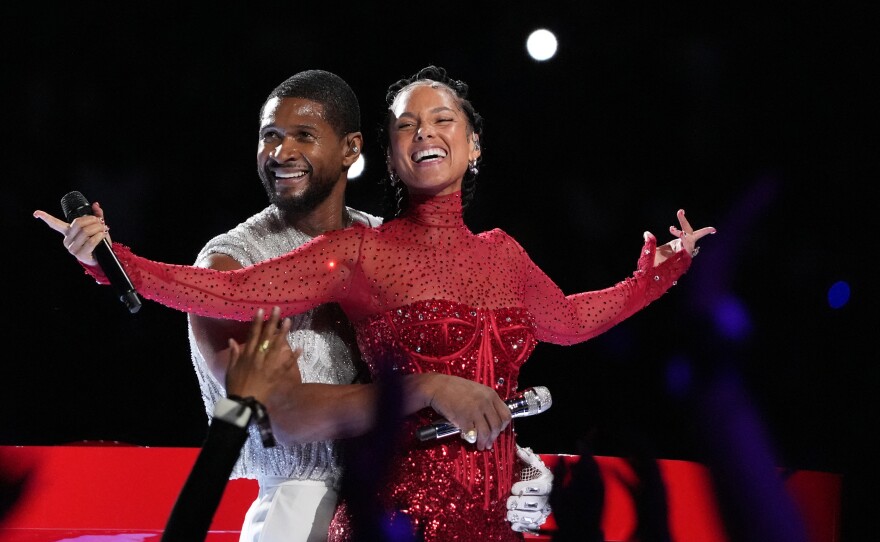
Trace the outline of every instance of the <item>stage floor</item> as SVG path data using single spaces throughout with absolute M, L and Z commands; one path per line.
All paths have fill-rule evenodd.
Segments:
M 14 478 L 23 473 L 31 473 L 25 493 L 0 526 L 0 542 L 157 542 L 180 491 L 199 452 L 198 448 L 74 445 L 70 446 L 0 446 L 0 467 Z M 703 465 L 689 461 L 661 460 L 657 463 L 666 488 L 672 537 L 677 542 L 727 542 L 708 471 Z M 785 472 L 785 487 L 804 519 L 810 542 L 838 542 L 840 538 L 841 479 L 839 475 L 814 471 Z M 602 525 L 607 541 L 623 541 L 629 538 L 635 526 L 635 507 L 627 484 L 633 481 L 632 470 L 623 458 L 596 456 L 605 488 L 606 505 L 603 511 Z M 237 542 L 242 517 L 258 491 L 254 480 L 230 480 L 211 526 L 206 542 Z M 580 458 L 568 455 L 540 454 L 550 467 L 561 461 L 572 464 Z M 549 541 L 556 526 L 552 515 L 542 535 L 527 535 L 529 541 Z

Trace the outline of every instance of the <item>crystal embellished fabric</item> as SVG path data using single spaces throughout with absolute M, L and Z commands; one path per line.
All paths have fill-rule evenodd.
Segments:
M 354 345 L 353 333 L 343 333 L 349 325 L 337 305 L 322 305 L 314 309 L 292 317 L 292 325 L 288 340 L 292 347 L 302 349 L 298 364 L 303 382 L 313 383 L 346 384 L 354 382 L 357 371 L 354 362 Z M 282 477 L 287 479 L 325 481 L 336 487 L 341 473 L 335 442 L 331 440 L 268 448 L 263 447 L 257 428 L 252 425 L 240 457 L 231 474 L 231 478 L 253 478 L 258 479 Z M 245 266 L 285 254 L 313 238 L 287 224 L 277 207 L 272 205 L 251 217 L 228 232 L 214 237 L 202 249 L 196 259 L 196 265 L 203 264 L 211 254 L 225 254 Z M 210 371 L 194 337 L 192 327 L 188 325 L 192 361 L 199 383 L 206 412 L 210 419 L 216 402 L 225 395 L 225 390 Z M 378 225 L 382 219 L 349 208 L 348 212 L 354 221 L 369 226 Z
M 500 229 L 473 235 L 462 221 L 460 192 L 445 196 L 414 199 L 405 216 L 372 229 L 357 225 L 315 238 L 289 254 L 240 270 L 225 272 L 158 263 L 134 255 L 125 246 L 115 245 L 116 253 L 141 295 L 180 310 L 216 317 L 249 319 L 259 307 L 268 311 L 277 304 L 284 314 L 295 314 L 332 300 L 338 303 L 353 322 L 364 358 L 375 373 L 384 359 L 395 359 L 401 373 L 436 371 L 470 378 L 495 388 L 505 400 L 516 390 L 518 371 L 538 341 L 570 345 L 598 335 L 661 296 L 688 269 L 692 258 L 682 250 L 654 269 L 655 239 L 646 240 L 633 275 L 606 289 L 567 296 L 533 263 L 519 244 Z M 522 540 L 505 522 L 505 502 L 510 490 L 516 458 L 511 425 L 489 451 L 478 452 L 458 438 L 425 443 L 410 438 L 392 483 L 379 495 L 384 503 L 409 515 L 428 541 L 465 540 Z M 350 535 L 342 507 L 331 529 L 331 540 L 346 540 Z M 427 411 L 408 418 L 406 430 L 411 431 L 430 418 Z

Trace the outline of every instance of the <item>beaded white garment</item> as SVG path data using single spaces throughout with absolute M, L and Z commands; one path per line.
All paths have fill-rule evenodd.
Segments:
M 357 348 L 351 332 L 349 341 L 337 332 L 336 321 L 348 322 L 341 311 L 336 305 L 325 305 L 292 318 L 292 329 L 288 337 L 289 344 L 302 350 L 298 363 L 303 382 L 337 384 L 353 383 L 358 373 L 353 360 Z M 270 476 L 294 479 L 328 481 L 337 486 L 341 473 L 335 443 L 330 440 L 287 446 L 277 445 L 271 448 L 264 448 L 256 427 L 250 426 L 249 437 L 229 478 L 260 478 Z M 226 233 L 214 237 L 201 249 L 195 264 L 199 265 L 211 254 L 226 254 L 245 266 L 285 254 L 313 238 L 287 225 L 276 206 L 271 205 Z M 223 386 L 212 374 L 198 348 L 188 319 L 188 330 L 192 361 L 199 383 L 209 422 L 214 409 L 214 404 L 226 394 Z M 382 222 L 380 218 L 349 208 L 348 212 L 353 220 L 372 227 Z

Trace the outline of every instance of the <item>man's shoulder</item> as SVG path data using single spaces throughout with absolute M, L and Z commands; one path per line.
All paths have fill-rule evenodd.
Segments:
M 259 230 L 276 228 L 279 220 L 277 209 L 274 205 L 270 205 L 240 222 L 236 225 L 225 232 L 214 236 L 206 245 L 219 238 L 241 235 L 245 231 Z
M 228 255 L 243 265 L 248 265 L 269 257 L 262 253 L 266 240 L 272 238 L 280 228 L 278 214 L 275 206 L 271 205 L 251 216 L 229 230 L 213 237 L 202 247 L 197 258 L 197 264 L 209 255 L 219 253 Z
M 354 222 L 362 224 L 368 227 L 375 227 L 381 225 L 383 221 L 382 218 L 350 207 L 346 207 Z

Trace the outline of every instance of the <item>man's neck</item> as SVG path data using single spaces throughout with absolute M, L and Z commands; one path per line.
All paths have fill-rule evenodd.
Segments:
M 304 213 L 291 213 L 286 216 L 286 222 L 298 230 L 312 237 L 320 235 L 328 231 L 344 228 L 350 224 L 350 219 L 344 204 L 335 209 L 320 208 Z
M 341 183 L 326 199 L 311 210 L 299 212 L 290 212 L 285 214 L 286 222 L 306 234 L 313 237 L 329 231 L 343 228 L 351 225 L 351 218 L 345 206 L 344 193 L 345 184 Z

